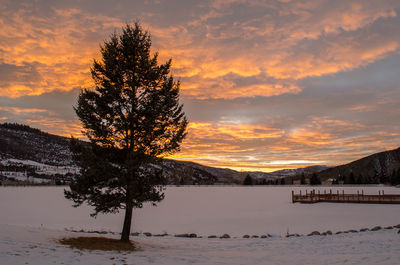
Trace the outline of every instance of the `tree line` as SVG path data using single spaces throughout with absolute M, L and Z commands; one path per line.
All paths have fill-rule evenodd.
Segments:
M 331 184 L 335 185 L 342 184 L 356 185 L 373 184 L 383 184 L 397 186 L 395 185 L 400 185 L 400 168 L 393 170 L 391 174 L 381 174 L 375 173 L 374 177 L 365 177 L 360 174 L 356 176 L 353 172 L 347 175 L 341 175 L 337 178 L 333 179 Z M 243 181 L 242 185 L 293 185 L 296 180 L 300 180 L 299 185 L 319 185 L 323 183 L 320 177 L 317 173 L 314 173 L 310 176 L 306 176 L 303 172 L 300 176 L 288 177 L 284 178 L 268 179 L 258 179 L 254 178 L 247 174 Z

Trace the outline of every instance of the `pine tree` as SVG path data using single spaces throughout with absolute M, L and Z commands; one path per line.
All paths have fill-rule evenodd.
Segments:
M 253 185 L 254 183 L 254 181 L 252 177 L 248 174 L 247 174 L 243 182 L 243 185 Z
M 125 212 L 121 241 L 129 241 L 133 208 L 141 208 L 144 202 L 156 203 L 164 198 L 163 190 L 166 183 L 161 171 L 150 167 L 149 164 L 161 156 L 177 151 L 186 134 L 187 120 L 179 102 L 179 91 L 180 83 L 175 81 L 170 74 L 171 60 L 158 66 L 158 54 L 150 55 L 151 39 L 149 33 L 143 30 L 139 23 L 124 26 L 120 35 L 114 33 L 101 47 L 102 60 L 94 60 L 91 72 L 95 85 L 93 90 L 85 89 L 80 92 L 75 111 L 81 122 L 90 144 L 84 144 L 78 140 L 71 139 L 71 149 L 74 159 L 81 168 L 81 175 L 70 184 L 70 191 L 65 190 L 65 196 L 73 201 L 76 207 L 85 202 L 94 207 L 94 212 L 90 215 L 95 216 L 99 213 L 114 213 L 124 208 Z
M 300 183 L 301 185 L 305 185 L 306 183 L 305 176 L 304 172 L 303 172 L 300 179 Z
M 399 184 L 400 184 L 400 168 L 396 170 L 395 168 L 393 171 L 391 177 L 391 185 L 395 186 Z
M 349 178 L 349 184 L 354 184 L 352 185 L 356 184 L 356 180 L 353 172 L 351 172 Z
M 286 183 L 286 181 L 284 177 L 280 179 L 280 185 L 285 185 Z
M 319 185 L 321 184 L 321 180 L 320 179 L 317 175 L 316 173 L 313 173 L 310 179 L 310 185 Z

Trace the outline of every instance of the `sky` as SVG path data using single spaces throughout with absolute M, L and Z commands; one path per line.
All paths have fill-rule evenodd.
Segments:
M 99 47 L 114 32 L 120 32 L 124 25 L 138 21 L 152 36 L 152 52 L 159 52 L 161 64 L 172 57 L 172 75 L 181 82 L 181 101 L 189 121 L 188 134 L 182 145 L 181 151 L 169 157 L 175 159 L 191 161 L 211 166 L 230 168 L 242 171 L 272 171 L 285 168 L 296 168 L 314 165 L 336 165 L 346 163 L 374 153 L 400 147 L 400 1 L 352 0 L 318 0 L 302 1 L 280 0 L 259 1 L 231 0 L 213 0 L 205 1 L 189 0 L 101 1 L 97 0 L 77 1 L 38 0 L 34 1 L 0 0 L 0 122 L 19 122 L 59 135 L 81 137 L 81 126 L 73 110 L 80 89 L 94 87 L 89 70 L 95 58 L 100 59 Z

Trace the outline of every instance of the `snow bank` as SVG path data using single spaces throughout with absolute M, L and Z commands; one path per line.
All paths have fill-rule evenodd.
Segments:
M 169 237 L 163 238 L 134 238 L 135 245 L 140 249 L 135 252 L 127 253 L 75 250 L 59 244 L 57 240 L 64 237 L 82 236 L 82 234 L 47 229 L 0 225 L 0 264 L 84 264 L 88 265 L 95 264 L 162 264 L 166 265 L 193 264 L 312 264 L 381 264 L 397 264 L 400 259 L 400 236 L 395 229 L 353 234 L 291 238 L 245 239 L 194 239 Z

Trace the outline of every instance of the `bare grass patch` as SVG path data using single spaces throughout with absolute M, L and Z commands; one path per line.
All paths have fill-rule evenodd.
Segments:
M 58 241 L 62 244 L 68 246 L 72 248 L 76 248 L 82 250 L 93 250 L 114 251 L 135 251 L 136 249 L 132 242 L 123 242 L 118 239 L 107 238 L 103 237 L 75 237 L 73 238 L 64 238 Z

